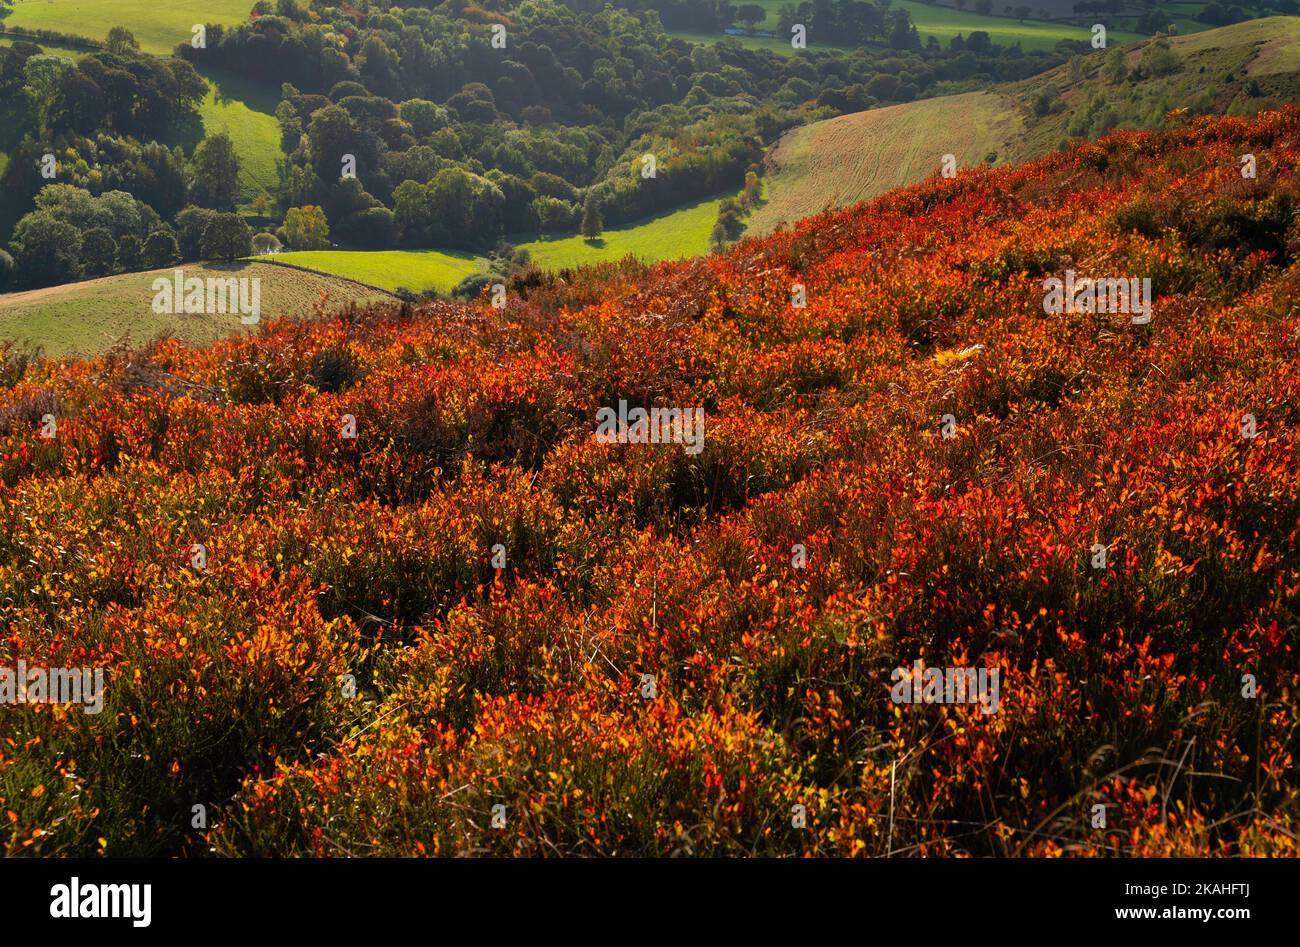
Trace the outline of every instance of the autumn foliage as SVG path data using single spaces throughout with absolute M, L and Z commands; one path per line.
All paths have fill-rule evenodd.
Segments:
M 631 264 L 515 281 L 500 312 L 488 302 L 365 310 L 318 322 L 274 321 L 260 335 L 196 349 L 172 341 L 80 362 L 6 362 L 0 375 L 0 665 L 102 666 L 109 677 L 103 713 L 50 705 L 0 706 L 0 848 L 10 853 L 292 855 L 915 855 L 1296 854 L 1297 629 L 1300 625 L 1300 230 L 1300 110 L 1246 119 L 1201 119 L 1162 135 L 1119 133 L 1027 165 L 934 179 L 708 258 L 647 268 Z M 892 703 L 889 672 L 915 662 L 1001 668 L 1001 709 Z M 1044 314 L 1043 279 L 1064 272 L 1151 279 L 1156 302 L 1149 326 L 1112 313 Z M 705 406 L 706 447 L 596 443 L 594 415 L 621 398 L 638 405 Z M 194 543 L 206 546 L 207 570 L 190 565 Z M 47 412 L 58 418 L 57 437 L 39 436 Z M 209 811 L 208 829 L 191 827 L 197 804 Z M 1107 567 L 1093 568 L 1093 545 L 1107 546 Z M 355 417 L 357 437 L 340 437 L 342 416 Z

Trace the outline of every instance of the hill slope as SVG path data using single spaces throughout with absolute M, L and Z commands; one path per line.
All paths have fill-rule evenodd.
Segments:
M 138 346 L 163 333 L 200 345 L 231 334 L 245 334 L 251 330 L 241 324 L 237 315 L 156 315 L 151 307 L 155 294 L 151 285 L 158 276 L 171 278 L 175 269 L 182 269 L 186 277 L 215 278 L 235 277 L 261 279 L 262 319 L 308 312 L 326 295 L 331 309 L 355 302 L 366 303 L 389 298 L 384 294 L 352 281 L 263 263 L 205 266 L 187 263 L 180 267 L 120 275 L 0 296 L 0 338 L 41 350 L 50 357 L 71 354 L 93 355 L 105 351 L 124 338 Z
M 1066 64 L 1035 78 L 985 91 L 860 112 L 793 129 L 770 151 L 767 173 L 768 204 L 753 215 L 749 232 L 761 234 L 830 206 L 844 206 L 936 173 L 944 154 L 955 154 L 960 166 L 968 167 L 994 155 L 997 162 L 1031 160 L 1057 148 L 1068 136 L 1093 137 L 1113 127 L 1157 127 L 1170 109 L 1190 106 L 1198 113 L 1225 114 L 1231 109 L 1258 109 L 1300 99 L 1300 17 L 1271 17 L 1173 39 L 1171 45 L 1178 62 L 1174 73 L 1114 83 L 1102 76 L 1104 55 L 1089 56 L 1083 71 Z M 1048 87 L 1060 95 L 1050 112 L 1038 114 L 1034 99 Z M 1149 41 L 1125 47 L 1131 70 L 1140 63 Z
M 847 206 L 923 178 L 936 171 L 944 154 L 952 153 L 961 167 L 980 163 L 991 153 L 1001 152 L 1022 132 L 1024 120 L 1012 97 L 995 92 L 982 91 L 935 98 L 845 115 L 796 129 L 784 135 L 768 156 L 767 201 L 750 219 L 750 233 L 767 233 L 780 221 L 796 221 L 830 207 Z
M 933 180 L 713 257 L 518 282 L 502 311 L 483 303 L 381 308 L 321 323 L 276 323 L 257 336 L 60 366 L 3 361 L 0 383 L 0 665 L 106 666 L 109 683 L 100 714 L 7 706 L 0 764 L 5 853 L 49 854 L 1116 855 L 1298 855 L 1294 753 L 1300 614 L 1300 229 L 1300 109 L 1253 119 L 1201 119 L 1161 136 L 1121 133 L 1030 165 Z M 1046 281 L 1078 275 L 1151 281 L 1149 323 L 1120 310 L 1044 312 Z M 677 410 L 656 438 L 597 439 L 599 420 L 618 406 Z M 918 662 L 949 679 L 969 668 L 974 688 L 903 688 Z M 193 800 L 213 800 L 208 832 L 189 830 Z M 1240 178 L 1241 153 L 1258 155 L 1258 179 Z

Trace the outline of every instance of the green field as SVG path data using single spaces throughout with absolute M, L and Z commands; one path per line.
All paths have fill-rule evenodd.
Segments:
M 1263 75 L 1300 71 L 1300 17 L 1289 16 L 1252 20 L 1216 30 L 1205 31 L 1175 40 L 1175 48 L 1190 54 L 1206 53 L 1214 49 L 1234 48 L 1249 44 L 1259 46 L 1257 53 L 1246 68 L 1251 75 Z
M 319 250 L 315 251 L 293 251 L 275 254 L 274 261 L 354 280 L 393 292 L 404 289 L 417 293 L 428 291 L 449 292 L 462 278 L 484 269 L 484 260 L 471 254 L 454 251 L 420 250 L 353 251 L 346 250 Z
M 944 47 L 957 33 L 967 37 L 972 31 L 981 30 L 987 32 L 994 43 L 1001 45 L 1011 45 L 1018 42 L 1024 50 L 1051 49 L 1062 39 L 1089 41 L 1092 32 L 1085 28 L 1030 19 L 1022 21 L 1002 16 L 987 16 L 940 6 L 932 6 L 910 0 L 894 0 L 894 6 L 905 10 L 910 14 L 923 42 L 933 34 Z M 1107 41 L 1111 45 L 1134 42 L 1144 38 L 1137 34 L 1108 29 Z
M 1091 30 L 1077 26 L 1034 19 L 1021 21 L 1011 17 L 987 15 L 908 0 L 894 0 L 892 6 L 908 11 L 923 43 L 932 35 L 944 46 L 957 34 L 965 36 L 978 29 L 987 32 L 994 43 L 1008 46 L 1018 42 L 1024 50 L 1052 49 L 1061 39 L 1090 40 Z M 788 37 L 774 37 L 736 37 L 746 47 L 770 49 L 785 53 L 793 52 Z M 754 0 L 767 11 L 766 19 L 756 25 L 756 30 L 777 31 L 779 9 L 791 0 Z M 1144 38 L 1136 34 L 1119 31 L 1109 31 L 1107 40 L 1112 43 L 1128 43 Z M 718 41 L 722 35 L 675 32 L 670 34 L 696 42 Z M 833 37 L 819 37 L 813 31 L 808 36 L 809 48 L 833 44 Z
M 649 262 L 701 255 L 708 252 L 711 233 L 716 222 L 721 198 L 713 197 L 681 208 L 676 211 L 620 228 L 606 230 L 598 240 L 590 242 L 579 236 L 543 238 L 517 244 L 530 253 L 532 260 L 544 269 L 558 269 L 621 259 L 630 255 Z
M 102 40 L 113 26 L 122 25 L 131 31 L 146 53 L 168 53 L 179 43 L 190 41 L 192 25 L 205 23 L 236 24 L 246 20 L 253 4 L 251 0 L 14 0 L 12 14 L 4 21 L 9 25 L 32 29 L 45 29 Z
M 589 242 L 578 236 L 533 239 L 518 243 L 542 269 L 553 270 L 621 259 L 630 255 L 649 262 L 706 254 L 721 199 L 715 196 L 670 213 L 621 228 L 606 230 L 599 239 Z M 466 253 L 435 250 L 399 250 L 377 251 L 321 250 L 277 253 L 274 261 L 351 279 L 391 291 L 399 290 L 448 292 L 465 277 L 486 270 L 486 259 Z
M 143 273 L 133 273 L 19 293 L 0 295 L 0 338 L 13 340 L 21 346 L 39 346 L 46 355 L 95 354 L 106 350 L 123 337 L 138 345 L 166 332 L 198 344 L 205 344 L 224 336 L 257 330 L 240 324 L 239 315 L 156 315 L 151 306 L 155 294 L 151 284 L 159 275 L 171 279 L 173 268 Z M 323 293 L 328 295 L 330 309 L 353 303 L 391 298 L 352 282 L 259 262 L 252 262 L 218 266 L 183 265 L 185 277 L 244 277 L 261 279 L 261 318 L 309 315 Z
M 260 193 L 271 196 L 278 182 L 276 163 L 281 156 L 279 126 L 274 113 L 279 100 L 278 90 L 266 84 L 210 70 L 201 71 L 211 85 L 200 109 L 204 137 L 225 131 L 231 139 L 240 160 L 239 186 L 241 210 Z

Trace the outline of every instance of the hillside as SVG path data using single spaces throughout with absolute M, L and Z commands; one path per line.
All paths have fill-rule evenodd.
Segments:
M 187 278 L 232 277 L 261 279 L 262 319 L 293 314 L 309 314 L 323 296 L 328 297 L 327 311 L 353 303 L 366 303 L 388 298 L 385 294 L 348 280 L 261 263 L 204 266 L 192 264 L 144 272 L 126 274 L 0 296 L 0 338 L 13 341 L 20 347 L 39 348 L 49 356 L 100 354 L 124 338 L 139 346 L 164 333 L 198 345 L 232 334 L 245 334 L 250 331 L 233 315 L 187 315 L 155 314 L 151 306 L 155 293 L 151 287 L 159 276 L 171 278 L 176 268 L 183 269 Z
M 260 194 L 272 198 L 278 183 L 276 165 L 284 156 L 280 146 L 280 133 L 274 114 L 278 100 L 275 90 L 263 84 L 209 70 L 203 77 L 211 84 L 200 109 L 203 137 L 224 133 L 230 136 L 240 163 L 238 199 L 241 209 L 247 209 L 247 205 Z
M 841 116 L 794 129 L 783 137 L 767 156 L 766 203 L 750 218 L 749 231 L 755 234 L 767 233 L 782 221 L 796 221 L 831 207 L 846 206 L 921 179 L 937 171 L 943 155 L 953 153 L 960 167 L 971 167 L 995 153 L 1004 161 L 1008 143 L 1020 137 L 1025 121 L 1012 98 L 998 92 L 982 91 L 929 99 Z
M 1094 137 L 1114 127 L 1145 128 L 1161 125 L 1168 110 L 1190 106 L 1194 114 L 1222 114 L 1238 109 L 1254 110 L 1300 99 L 1300 17 L 1272 17 L 1172 39 L 1171 45 L 1177 61 L 1175 72 L 1113 82 L 1103 76 L 1105 53 L 1087 57 L 1085 69 L 1066 64 L 1023 82 L 1000 85 L 986 91 L 920 101 L 844 115 L 791 130 L 771 151 L 767 160 L 767 204 L 751 218 L 750 233 L 761 234 L 830 206 L 845 206 L 937 173 L 943 154 L 954 154 L 962 168 L 990 159 L 995 163 L 1026 161 L 1049 153 L 1069 137 Z M 1124 47 L 1130 70 L 1136 70 L 1151 40 Z M 1049 111 L 1037 110 L 1035 101 L 1047 88 L 1057 92 Z
M 6 708 L 0 779 L 7 855 L 384 855 L 1299 855 L 1300 803 L 1294 784 L 1300 594 L 1300 227 L 1300 108 L 1248 118 L 1199 118 L 1157 136 L 1123 132 L 1030 163 L 928 181 L 717 255 L 652 267 L 623 265 L 513 283 L 504 311 L 482 302 L 377 307 L 325 322 L 283 322 L 200 349 L 176 342 L 64 366 L 5 358 L 0 379 L 0 665 L 105 666 L 110 681 L 97 714 L 20 704 Z M 1051 281 L 1136 279 L 1133 307 L 1051 309 Z M 657 437 L 599 437 L 601 417 L 618 407 L 676 409 Z M 963 675 L 976 687 L 935 691 L 929 674 Z M 208 828 L 191 829 L 194 800 L 206 800 Z M 1258 178 L 1240 176 L 1241 154 L 1257 155 Z

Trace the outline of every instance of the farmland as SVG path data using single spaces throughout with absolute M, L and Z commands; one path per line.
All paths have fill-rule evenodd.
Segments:
M 923 43 L 932 36 L 945 46 L 957 35 L 969 36 L 974 31 L 985 31 L 994 43 L 1008 46 L 1019 43 L 1024 50 L 1051 49 L 1062 39 L 1086 41 L 1091 37 L 1090 31 L 1083 27 L 1028 18 L 1024 20 L 1003 16 L 984 15 L 970 11 L 961 11 L 951 7 L 905 0 L 894 0 L 893 7 L 908 11 Z M 736 36 L 743 45 L 786 53 L 792 52 L 788 36 L 766 37 Z M 767 12 L 766 19 L 755 25 L 756 29 L 775 32 L 778 26 L 778 12 L 786 0 L 756 0 Z M 1143 38 L 1136 34 L 1115 30 L 1109 37 L 1112 42 L 1131 42 Z M 815 48 L 820 45 L 835 45 L 833 37 L 825 37 L 809 34 L 808 39 L 809 48 Z M 699 42 L 717 41 L 720 37 L 689 33 L 674 33 L 683 38 Z
M 275 255 L 276 261 L 357 281 L 393 292 L 403 289 L 416 293 L 431 291 L 446 293 L 465 277 L 482 269 L 483 259 L 468 253 L 433 250 L 396 250 L 376 251 L 313 250 L 284 252 Z
M 909 12 L 923 40 L 932 35 L 945 45 L 957 34 L 968 36 L 975 30 L 987 32 L 993 42 L 1002 45 L 1020 44 L 1023 49 L 1049 49 L 1062 39 L 1089 41 L 1092 33 L 1087 28 L 1030 19 L 1021 20 L 1003 16 L 990 16 L 907 0 L 895 0 L 895 5 Z M 1116 30 L 1108 32 L 1108 42 L 1112 44 L 1133 42 L 1143 38 L 1137 34 Z
M 38 347 L 49 356 L 101 353 L 123 338 L 138 346 L 163 333 L 198 345 L 232 334 L 246 334 L 257 329 L 242 325 L 237 315 L 176 315 L 155 313 L 150 306 L 154 298 L 153 281 L 160 276 L 171 278 L 174 268 L 121 275 L 0 296 L 0 336 L 22 347 Z M 187 264 L 183 267 L 186 277 L 244 277 L 261 279 L 262 320 L 288 315 L 309 315 L 324 295 L 328 297 L 327 311 L 354 302 L 361 303 L 386 297 L 349 281 L 257 262 L 244 264 L 205 266 Z
M 975 92 L 848 114 L 787 132 L 767 159 L 773 170 L 767 180 L 769 199 L 752 217 L 751 230 L 756 233 L 768 232 L 781 221 L 793 222 L 832 206 L 845 206 L 917 180 L 937 171 L 943 155 L 953 154 L 959 166 L 970 167 L 994 153 L 1005 161 L 1008 144 L 1019 134 L 1023 122 L 1013 100 L 995 92 Z
M 169 54 L 178 43 L 190 42 L 192 25 L 209 23 L 232 24 L 246 21 L 253 0 L 15 0 L 12 13 L 5 21 L 8 25 L 33 30 L 51 30 L 103 41 L 113 26 L 124 26 L 132 32 L 145 53 Z
M 589 241 L 579 236 L 547 238 L 516 234 L 517 246 L 529 252 L 532 261 L 546 271 L 612 261 L 631 256 L 648 263 L 707 254 L 711 232 L 717 217 L 719 198 L 710 198 L 649 220 L 605 231 L 599 239 Z M 275 260 L 373 285 L 391 291 L 405 289 L 415 292 L 433 291 L 446 293 L 465 277 L 484 270 L 486 260 L 471 254 L 432 249 L 426 250 L 358 251 L 339 250 L 295 251 L 277 254 Z
M 545 269 L 556 269 L 617 260 L 627 256 L 650 262 L 697 256 L 708 252 L 711 232 L 717 217 L 720 199 L 709 198 L 645 221 L 607 230 L 593 242 L 578 236 L 530 239 L 518 245 L 528 251 L 533 261 Z

